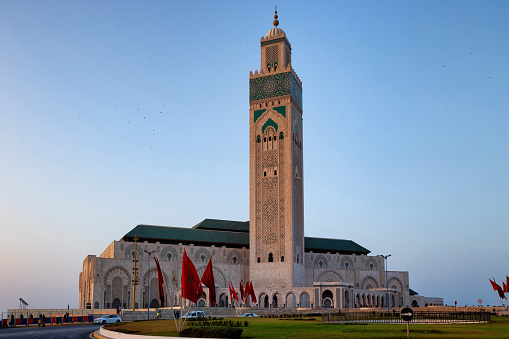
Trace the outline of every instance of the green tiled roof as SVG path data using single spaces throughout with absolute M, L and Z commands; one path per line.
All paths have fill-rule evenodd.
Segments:
M 210 219 L 206 219 L 192 227 L 195 229 L 220 230 L 218 231 L 242 232 L 249 233 L 249 221 L 244 222 L 224 220 Z
M 409 295 L 414 296 L 412 295 L 417 295 L 419 294 L 415 291 L 411 289 L 409 289 Z
M 219 246 L 228 246 L 238 248 L 244 247 L 249 248 L 249 222 L 241 222 L 224 220 L 206 219 L 191 228 L 173 227 L 146 225 L 139 225 L 123 236 L 122 240 L 133 241 L 135 235 L 142 241 L 156 242 L 177 244 L 179 243 L 201 245 L 208 246 L 212 245 Z M 305 237 L 305 251 L 317 253 L 364 254 L 370 254 L 369 250 L 350 240 Z
M 139 239 L 141 241 L 157 241 L 165 243 L 171 243 L 175 244 L 182 243 L 192 243 L 196 245 L 201 245 L 230 246 L 240 248 L 245 247 L 249 247 L 249 234 L 247 233 L 234 232 L 211 230 L 206 230 L 194 228 L 166 227 L 162 226 L 142 225 L 138 225 L 123 237 L 124 240 L 129 241 L 133 241 L 135 234 Z
M 350 240 L 336 239 L 305 237 L 305 250 L 309 251 L 325 253 L 324 252 L 351 254 L 349 253 L 362 254 L 367 254 L 371 252 L 367 249 Z

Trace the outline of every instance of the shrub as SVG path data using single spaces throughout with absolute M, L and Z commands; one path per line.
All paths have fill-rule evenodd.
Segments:
M 185 329 L 180 332 L 179 336 L 182 337 L 207 338 L 223 338 L 240 339 L 243 330 L 239 328 L 225 327 L 204 327 L 194 326 Z
M 189 327 L 215 327 L 213 326 L 220 327 L 247 327 L 249 323 L 247 322 L 249 321 L 236 321 L 230 320 L 226 321 L 220 320 L 213 321 L 207 320 L 199 320 L 192 322 L 188 322 Z

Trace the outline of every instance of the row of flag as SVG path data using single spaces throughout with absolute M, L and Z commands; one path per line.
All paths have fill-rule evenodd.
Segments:
M 244 288 L 241 281 L 240 282 L 240 286 L 241 300 L 245 305 L 247 302 L 247 297 L 251 297 L 252 301 L 256 304 L 257 300 L 253 287 L 251 280 L 246 283 L 246 287 Z M 229 282 L 230 301 L 231 300 L 235 299 L 238 303 L 239 302 L 237 294 L 231 282 Z
M 507 299 L 506 293 L 509 293 L 509 278 L 507 275 L 506 277 L 506 282 L 502 282 L 502 287 L 498 284 L 495 282 L 495 278 L 493 278 L 493 282 L 490 278 L 489 280 L 495 292 L 497 292 L 500 298 L 508 300 Z
M 181 293 L 182 297 L 189 300 L 194 303 L 197 303 L 199 296 L 203 294 L 203 286 L 209 287 L 209 301 L 211 306 L 214 307 L 216 303 L 216 294 L 212 263 L 212 258 L 210 258 L 201 279 L 199 277 L 196 268 L 184 250 L 183 256 L 181 280 Z M 247 282 L 245 289 L 243 286 L 241 281 L 240 284 L 241 299 L 245 305 L 249 295 L 255 304 L 257 301 L 252 282 Z M 158 259 L 155 255 L 154 257 L 158 274 L 159 296 L 162 308 L 165 303 L 164 288 L 164 278 L 159 263 Z M 238 300 L 237 294 L 231 282 L 229 284 L 230 300 Z

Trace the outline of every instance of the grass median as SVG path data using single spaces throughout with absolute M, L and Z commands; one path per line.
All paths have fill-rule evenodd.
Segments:
M 248 318 L 249 325 L 243 328 L 242 338 L 378 338 L 406 338 L 406 324 L 365 324 L 361 323 L 349 324 L 323 324 L 320 318 L 300 318 L 296 319 L 288 318 Z M 489 339 L 509 338 L 509 317 L 500 317 L 492 316 L 492 323 L 472 324 L 410 324 L 410 338 L 476 338 Z M 161 336 L 179 336 L 173 320 L 153 320 L 149 321 L 139 321 L 128 323 L 108 324 L 107 329 L 131 334 Z M 223 319 L 238 321 L 240 318 L 227 318 Z

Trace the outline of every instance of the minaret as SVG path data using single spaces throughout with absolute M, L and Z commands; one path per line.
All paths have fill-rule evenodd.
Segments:
M 250 73 L 250 112 L 249 116 L 250 132 L 249 140 L 250 146 L 250 278 L 258 288 L 288 288 L 294 286 L 305 286 L 304 249 L 303 188 L 303 171 L 302 96 L 302 84 L 291 65 L 291 46 L 284 31 L 278 27 L 279 23 L 276 10 L 274 17 L 274 27 L 261 40 L 261 70 Z

